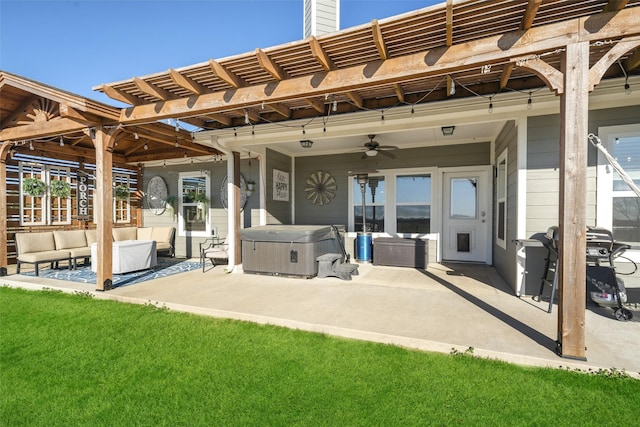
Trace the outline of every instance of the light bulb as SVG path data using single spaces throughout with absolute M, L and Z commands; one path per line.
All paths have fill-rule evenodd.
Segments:
M 337 102 L 335 99 L 333 102 L 332 111 L 335 112 L 337 111 Z
M 64 142 L 62 137 L 60 137 L 60 139 L 59 143 L 60 147 L 63 147 L 64 146 Z
M 245 109 L 245 124 L 249 124 L 250 123 L 248 113 Z
M 147 143 L 145 143 L 143 148 L 145 149 L 143 150 L 148 150 L 148 146 Z
M 490 101 L 488 111 L 490 113 L 494 112 L 493 111 L 493 106 L 492 99 L 490 96 Z
M 137 140 L 139 139 L 139 134 L 136 132 L 138 131 L 134 132 L 134 139 Z
M 532 102 L 531 93 L 529 93 L 529 97 L 527 103 L 527 109 L 532 109 Z
M 29 142 L 29 150 L 33 151 L 34 149 L 32 142 Z
M 627 83 L 626 82 L 624 86 L 625 92 L 626 95 L 631 95 L 632 91 L 629 84 Z

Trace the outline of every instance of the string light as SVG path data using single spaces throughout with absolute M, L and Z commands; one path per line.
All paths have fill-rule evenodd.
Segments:
M 381 112 L 381 124 L 383 124 L 384 126 L 385 122 L 384 112 Z
M 489 102 L 490 100 L 489 105 L 488 112 L 491 113 L 493 112 L 493 108 L 492 97 L 493 96 L 489 97 Z
M 237 137 L 237 130 L 238 129 L 234 128 L 234 137 Z
M 175 120 L 175 131 L 178 132 L 180 131 L 180 125 L 177 119 L 173 119 Z
M 412 116 L 413 116 L 415 112 L 414 108 L 414 104 L 411 104 L 411 110 L 410 112 Z
M 305 127 L 303 124 L 302 129 L 302 134 L 305 135 L 306 133 Z
M 139 139 L 139 135 L 136 130 L 134 133 L 134 139 L 137 140 Z
M 64 145 L 64 141 L 62 136 L 61 135 L 59 142 L 60 147 L 63 147 Z
M 529 92 L 529 97 L 527 103 L 527 109 L 532 109 L 532 94 L 533 93 Z
M 245 108 L 244 115 L 245 124 L 249 124 L 250 123 L 249 118 L 248 112 Z
M 32 151 L 34 150 L 34 148 L 32 143 L 30 140 L 29 145 L 29 150 Z
M 146 142 L 145 141 L 144 148 L 143 146 L 144 150 L 148 150 L 148 146 Z
M 179 144 L 176 136 L 175 140 L 175 144 L 174 144 L 177 149 L 179 146 Z
M 337 100 L 334 100 L 333 102 L 332 111 L 335 112 L 337 111 Z
M 166 160 L 163 160 L 163 167 L 166 168 Z

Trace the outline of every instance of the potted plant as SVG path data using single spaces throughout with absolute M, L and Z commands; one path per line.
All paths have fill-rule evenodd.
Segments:
M 168 195 L 165 200 L 165 206 L 166 208 L 169 212 L 172 218 L 175 216 L 177 198 L 176 196 Z
M 197 203 L 197 207 L 202 210 L 206 204 L 209 200 L 204 192 L 198 192 L 194 194 L 192 194 L 192 198 L 193 202 Z
M 71 191 L 71 187 L 70 183 L 64 180 L 56 179 L 50 182 L 49 186 L 49 190 L 51 197 L 66 198 L 70 197 Z
M 246 181 L 247 190 L 252 191 L 254 190 L 256 182 L 251 178 Z
M 129 187 L 123 184 L 120 184 L 115 186 L 113 191 L 116 199 L 121 200 L 125 200 L 130 196 L 130 192 Z
M 37 178 L 29 177 L 31 178 L 24 178 L 23 180 L 22 189 L 24 193 L 30 196 L 37 197 L 44 195 L 46 188 L 46 184 L 41 180 Z

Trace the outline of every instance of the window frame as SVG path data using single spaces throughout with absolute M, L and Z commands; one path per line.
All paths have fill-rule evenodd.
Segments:
M 184 211 L 184 207 L 192 206 L 196 206 L 198 203 L 185 203 L 183 199 L 183 180 L 186 178 L 204 178 L 205 182 L 205 191 L 210 201 L 211 199 L 211 175 L 202 171 L 189 171 L 187 172 L 180 172 L 178 179 L 178 210 L 177 214 L 178 224 L 178 236 L 203 237 L 210 237 L 212 232 L 210 209 L 211 207 L 211 202 L 207 203 L 205 210 L 205 231 L 195 231 L 187 230 L 185 224 Z
M 64 178 L 63 180 L 71 184 L 71 170 L 69 167 L 50 165 L 37 162 L 26 162 L 20 161 L 19 164 L 20 226 L 27 226 L 52 225 L 70 225 L 72 222 L 71 201 L 71 197 L 64 198 L 52 197 L 48 188 L 54 176 L 57 179 Z M 26 174 L 30 177 L 37 177 L 47 185 L 47 189 L 42 196 L 30 196 L 23 193 L 22 185 Z M 41 212 L 41 221 L 34 221 L 34 215 L 40 209 Z M 25 203 L 26 196 L 30 198 L 32 203 L 29 207 Z M 34 205 L 38 197 L 41 201 L 41 205 L 39 208 Z M 54 203 L 54 198 L 58 202 Z
M 496 165 L 496 185 L 495 228 L 495 240 L 497 245 L 503 249 L 507 249 L 507 237 L 508 209 L 508 197 L 507 193 L 508 189 L 508 148 L 506 148 L 498 157 Z M 501 240 L 499 233 L 501 228 L 500 219 L 500 204 L 503 203 L 504 207 L 502 229 L 503 237 Z M 504 163 L 504 170 L 499 169 L 502 163 Z M 502 187 L 502 197 L 500 190 Z
M 437 234 L 436 230 L 439 224 L 438 212 L 435 212 L 433 207 L 438 205 L 440 196 L 437 190 L 440 181 L 437 172 L 437 168 L 431 167 L 426 168 L 405 168 L 382 170 L 369 175 L 374 176 L 384 177 L 385 182 L 384 217 L 385 230 L 381 232 L 374 232 L 373 235 L 378 236 L 386 236 L 390 235 L 407 238 L 436 238 Z M 429 175 L 431 184 L 430 192 L 431 196 L 430 207 L 430 233 L 426 234 L 422 233 L 397 233 L 397 227 L 396 204 L 396 192 L 397 188 L 396 181 L 397 177 L 411 176 L 412 175 Z M 348 221 L 347 225 L 349 232 L 358 232 L 362 230 L 355 230 L 354 220 L 355 202 L 354 188 L 359 187 L 356 182 L 354 185 L 355 176 L 349 176 L 348 187 Z

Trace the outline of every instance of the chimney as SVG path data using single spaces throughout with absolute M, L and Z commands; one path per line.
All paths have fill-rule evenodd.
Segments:
M 304 0 L 304 21 L 303 23 L 304 39 L 312 35 L 316 36 L 328 33 L 339 31 L 339 12 L 340 0 Z

